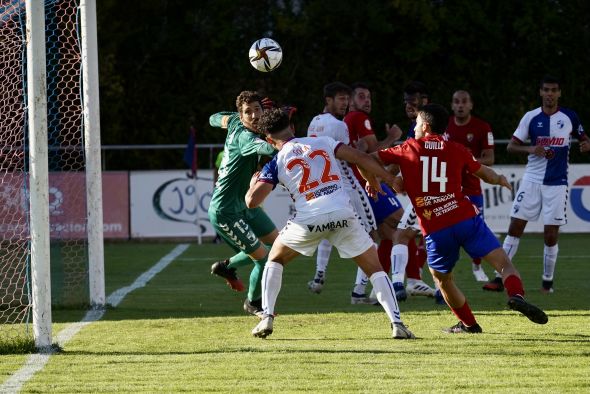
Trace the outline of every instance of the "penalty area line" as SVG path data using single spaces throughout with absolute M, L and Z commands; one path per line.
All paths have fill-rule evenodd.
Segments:
M 169 253 L 148 270 L 141 274 L 131 285 L 120 288 L 107 297 L 106 302 L 114 307 L 118 306 L 123 299 L 131 292 L 144 286 L 159 273 L 163 270 L 188 248 L 190 244 L 179 244 Z M 49 360 L 54 351 L 51 350 L 44 353 L 38 353 L 30 355 L 27 359 L 24 366 L 9 377 L 0 387 L 0 393 L 16 393 L 21 390 L 22 386 L 38 372 L 42 370 Z M 53 338 L 62 347 L 68 342 L 83 328 L 90 323 L 100 320 L 105 313 L 105 309 L 95 309 L 87 312 L 83 319 L 79 322 L 70 324 L 62 330 Z

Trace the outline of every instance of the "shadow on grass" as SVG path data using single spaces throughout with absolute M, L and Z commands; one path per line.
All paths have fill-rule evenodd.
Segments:
M 145 285 L 129 293 L 117 307 L 108 310 L 102 320 L 155 319 L 209 317 L 238 317 L 245 316 L 242 305 L 247 294 L 233 292 L 225 284 L 224 279 L 210 275 L 210 265 L 214 262 L 232 254 L 226 245 L 205 244 L 200 246 L 192 245 L 187 251 Z M 315 272 L 315 258 L 299 257 L 285 268 L 282 289 L 277 302 L 276 312 L 280 314 L 329 313 L 384 313 L 380 307 L 368 305 L 350 305 L 350 294 L 357 269 L 352 261 L 340 259 L 334 250 L 328 270 L 326 286 L 321 294 L 311 294 L 306 285 Z M 579 295 L 590 293 L 590 282 L 586 281 L 587 273 L 586 264 L 572 262 L 566 267 L 559 266 L 556 275 L 555 293 L 548 295 L 539 293 L 542 265 L 535 253 L 542 253 L 542 236 L 531 234 L 521 240 L 517 266 L 523 279 L 529 301 L 549 312 L 550 318 L 565 316 L 590 317 L 588 302 Z M 109 245 L 106 253 L 107 295 L 120 288 L 128 286 L 142 273 L 148 270 L 162 257 L 175 247 L 173 243 L 155 245 L 131 243 Z M 482 290 L 482 283 L 474 281 L 469 260 L 464 255 L 456 266 L 454 272 L 458 284 L 465 294 L 471 307 L 476 315 L 490 315 L 509 311 L 506 305 L 507 297 L 505 293 L 491 293 Z M 452 314 L 445 305 L 436 305 L 431 297 L 410 297 L 406 302 L 400 302 L 401 313 Z M 576 256 L 586 253 L 582 243 L 584 236 L 563 234 L 560 239 L 561 254 L 565 259 L 569 254 Z M 86 311 L 78 310 L 54 310 L 54 322 L 78 322 Z M 238 274 L 247 284 L 250 267 L 243 267 L 238 270 Z M 432 285 L 432 279 L 425 267 L 424 280 Z M 490 266 L 485 266 L 489 276 L 493 275 Z

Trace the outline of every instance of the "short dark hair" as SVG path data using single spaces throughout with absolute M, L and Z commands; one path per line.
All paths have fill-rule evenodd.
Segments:
M 262 97 L 258 92 L 254 91 L 243 91 L 237 96 L 236 103 L 237 111 L 241 113 L 241 109 L 243 104 L 249 104 L 257 101 L 261 104 Z
M 323 90 L 324 98 L 329 97 L 334 98 L 337 94 L 342 93 L 350 95 L 351 93 L 351 88 L 347 85 L 341 82 L 337 81 L 326 84 L 323 88 Z
M 351 85 L 350 87 L 352 92 L 353 92 L 357 89 L 365 89 L 371 91 L 371 89 L 369 85 L 367 83 L 363 82 L 356 82 L 352 84 Z
M 281 109 L 277 108 L 273 108 L 268 110 L 264 110 L 258 122 L 258 129 L 263 133 L 271 135 L 289 128 L 290 124 L 289 114 L 285 111 Z
M 446 130 L 448 124 L 449 114 L 447 110 L 442 105 L 436 104 L 427 104 L 418 109 L 418 115 L 422 115 L 424 122 L 429 124 L 432 131 L 436 134 L 443 134 Z
M 429 97 L 429 93 L 427 88 L 425 84 L 423 82 L 417 81 L 410 81 L 404 88 L 403 92 L 408 95 L 412 95 L 419 94 L 421 98 L 425 98 Z
M 542 77 L 540 84 L 540 88 L 544 87 L 543 86 L 543 84 L 557 84 L 560 90 L 561 88 L 560 80 L 556 77 L 548 74 Z

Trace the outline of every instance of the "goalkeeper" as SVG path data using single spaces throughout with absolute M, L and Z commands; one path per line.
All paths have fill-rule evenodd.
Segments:
M 261 280 L 264 267 L 270 247 L 278 235 L 276 226 L 261 208 L 247 209 L 245 202 L 245 197 L 252 175 L 257 171 L 260 156 L 275 156 L 276 150 L 261 138 L 257 130 L 257 123 L 263 111 L 263 105 L 272 106 L 270 100 L 262 98 L 256 91 L 242 91 L 238 96 L 236 102 L 237 112 L 222 112 L 211 115 L 210 126 L 227 129 L 227 135 L 224 146 L 225 153 L 219 168 L 218 177 L 208 211 L 210 221 L 214 229 L 237 254 L 226 260 L 215 262 L 211 268 L 211 273 L 224 278 L 233 290 L 244 291 L 244 285 L 235 272 L 237 268 L 254 263 L 254 267 L 250 273 L 248 295 L 244 303 L 244 311 L 258 316 L 262 312 L 261 299 Z

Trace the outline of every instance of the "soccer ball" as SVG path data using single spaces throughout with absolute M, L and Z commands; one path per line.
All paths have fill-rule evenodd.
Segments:
M 282 50 L 279 44 L 275 41 L 269 38 L 262 38 L 253 43 L 249 51 L 249 59 L 252 66 L 259 71 L 264 72 L 269 72 L 279 67 L 282 60 Z

